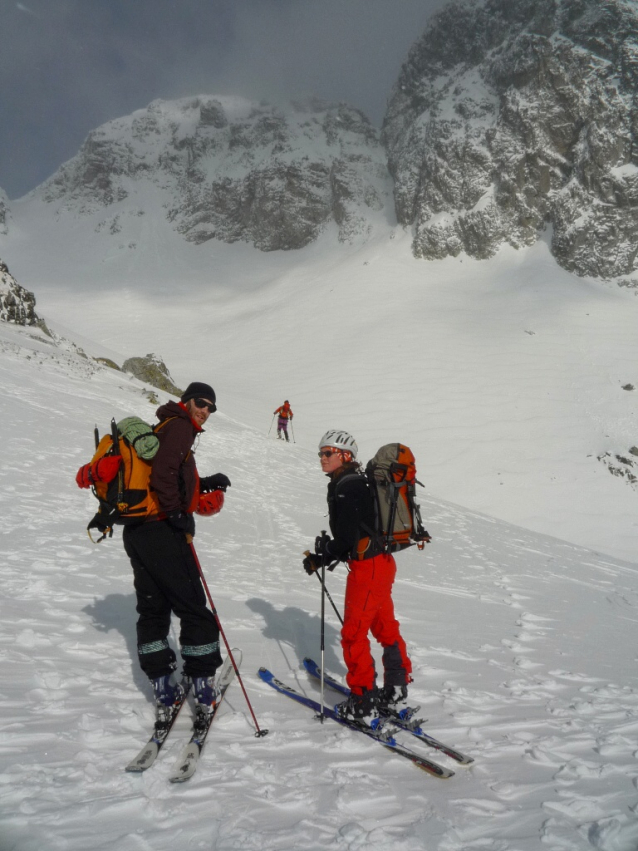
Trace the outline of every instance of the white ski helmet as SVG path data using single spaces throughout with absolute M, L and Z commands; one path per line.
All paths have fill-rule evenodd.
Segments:
M 354 461 L 357 457 L 358 449 L 355 439 L 348 432 L 339 430 L 329 430 L 324 434 L 319 443 L 319 449 L 326 447 L 331 447 L 350 452 Z

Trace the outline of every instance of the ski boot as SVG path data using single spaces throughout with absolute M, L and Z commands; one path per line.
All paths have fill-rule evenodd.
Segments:
M 417 727 L 424 719 L 420 721 L 416 720 L 416 716 L 420 709 L 420 706 L 411 707 L 407 705 L 408 690 L 407 685 L 398 685 L 392 686 L 386 685 L 379 691 L 379 708 L 381 715 L 399 720 L 404 724 L 410 724 Z
M 351 693 L 348 699 L 338 704 L 334 707 L 336 715 L 343 720 L 380 732 L 383 723 L 378 710 L 378 692 L 375 688 L 370 690 L 364 690 L 362 694 Z
M 171 678 L 171 674 L 152 679 L 152 683 L 156 706 L 156 725 L 168 725 L 183 703 L 185 698 L 185 690 L 181 683 L 175 684 L 170 682 Z
M 193 686 L 196 702 L 196 711 L 207 716 L 213 714 L 214 711 L 221 698 L 221 694 L 220 690 L 216 684 L 214 675 L 207 677 L 196 677 L 192 678 Z
M 385 709 L 396 709 L 407 705 L 407 694 L 408 692 L 407 685 L 400 685 L 391 686 L 385 685 L 379 692 L 379 705 Z

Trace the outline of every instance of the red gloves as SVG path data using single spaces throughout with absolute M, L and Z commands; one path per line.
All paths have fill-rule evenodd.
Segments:
M 85 489 L 90 487 L 97 482 L 109 483 L 114 479 L 118 472 L 123 457 L 119 455 L 112 455 L 110 456 L 104 456 L 92 464 L 83 465 L 78 471 L 76 477 L 76 482 L 79 487 Z
M 200 495 L 196 513 L 202 516 L 211 516 L 220 512 L 224 503 L 224 492 L 219 490 Z
M 85 489 L 90 487 L 92 483 L 90 476 L 90 464 L 85 464 L 84 466 L 80 467 L 77 473 L 76 478 L 76 482 L 79 488 Z

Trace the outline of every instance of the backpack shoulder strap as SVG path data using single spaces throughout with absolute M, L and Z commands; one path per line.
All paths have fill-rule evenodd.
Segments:
M 365 479 L 367 480 L 365 474 L 352 472 L 342 476 L 338 479 L 335 486 L 334 495 L 336 497 L 346 482 L 353 482 L 356 480 Z

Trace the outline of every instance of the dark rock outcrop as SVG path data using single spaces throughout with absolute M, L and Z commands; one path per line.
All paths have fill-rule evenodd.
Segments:
M 5 192 L 0 187 L 0 235 L 7 235 L 9 228 L 10 211 L 9 208 L 9 200 Z
M 127 359 L 122 366 L 122 371 L 130 373 L 136 378 L 145 383 L 150 384 L 157 388 L 176 396 L 181 396 L 182 392 L 173 382 L 168 370 L 161 358 L 156 355 L 151 353 L 143 357 L 135 357 Z
M 638 267 L 638 8 L 626 0 L 477 0 L 452 3 L 437 15 L 420 40 L 412 48 L 395 87 L 384 122 L 383 137 L 388 150 L 390 170 L 395 179 L 395 206 L 400 223 L 414 226 L 414 255 L 437 259 L 463 251 L 476 258 L 490 257 L 504 243 L 517 247 L 533 243 L 544 229 L 551 226 L 552 251 L 560 265 L 578 274 L 609 278 L 634 275 Z
M 215 238 L 226 242 L 247 241 L 264 251 L 301 248 L 316 239 L 330 223 L 336 223 L 339 240 L 348 242 L 370 231 L 370 214 L 391 206 L 391 181 L 387 171 L 385 153 L 376 132 L 362 112 L 344 104 L 329 104 L 314 100 L 281 109 L 236 98 L 197 97 L 175 101 L 154 101 L 148 108 L 108 123 L 91 132 L 78 154 L 33 193 L 77 215 L 111 207 L 113 217 L 97 226 L 114 234 L 121 230 L 118 202 L 126 201 L 126 215 L 144 213 L 149 184 L 155 199 L 159 197 L 170 222 L 188 240 L 197 244 Z
M 6 264 L 0 259 L 0 320 L 24 326 L 32 326 L 42 324 L 35 311 L 36 300 L 34 295 L 16 282 L 15 278 L 11 275 Z

